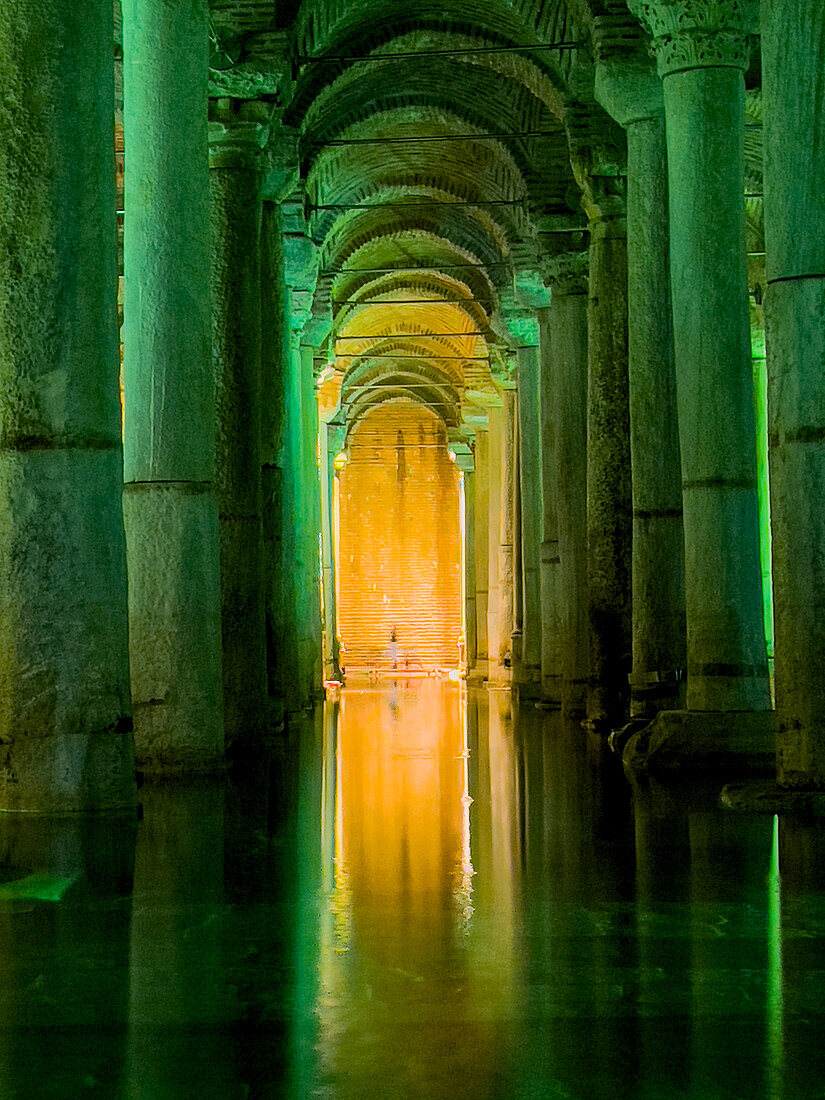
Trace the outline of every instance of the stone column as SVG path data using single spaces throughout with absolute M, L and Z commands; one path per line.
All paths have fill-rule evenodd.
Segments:
M 0 69 L 3 75 L 3 123 L 0 129 L 0 742 L 0 809 L 40 812 L 121 809 L 135 802 L 129 689 L 125 547 L 121 505 L 122 463 L 118 382 L 113 122 L 112 7 L 89 0 L 45 0 L 37 5 L 0 4 Z
M 540 368 L 538 400 L 540 419 L 541 533 L 540 556 L 541 635 L 541 694 L 546 703 L 561 704 L 562 692 L 564 648 L 562 636 L 562 616 L 563 604 L 559 544 L 556 403 L 556 390 L 558 382 L 558 365 L 554 363 L 551 352 L 551 324 L 549 307 L 537 311 L 539 326 Z
M 507 678 L 508 674 L 504 670 L 509 668 L 511 656 L 511 638 L 514 622 L 514 503 L 515 481 L 514 458 L 516 393 L 511 389 L 504 389 L 502 393 L 502 407 L 500 458 L 500 517 L 498 555 L 499 618 L 499 674 Z
M 587 590 L 587 352 L 588 253 L 581 252 L 558 255 L 547 264 L 552 294 L 549 319 L 548 359 L 554 372 L 553 406 L 556 429 L 557 508 L 561 599 L 562 706 L 565 716 L 578 717 L 584 714 L 589 665 Z
M 488 561 L 489 551 L 489 507 L 490 485 L 489 450 L 489 429 L 477 429 L 475 440 L 474 513 L 475 525 L 475 567 L 476 619 L 476 644 L 477 648 L 476 671 L 478 678 L 484 679 L 488 675 L 489 659 L 488 636 L 488 605 L 489 583 Z
M 625 715 L 630 665 L 631 499 L 627 323 L 627 254 L 624 203 L 620 194 L 604 190 L 604 180 L 593 178 L 593 201 L 586 203 L 590 222 L 590 249 L 588 323 L 587 504 L 587 570 L 590 648 L 590 681 L 587 700 L 587 721 L 607 730 L 622 722 Z
M 464 532 L 464 561 L 463 565 L 464 577 L 465 657 L 468 677 L 475 667 L 477 658 L 476 603 L 476 558 L 475 477 L 473 456 L 458 454 L 456 458 L 456 466 L 462 471 L 464 488 L 463 493 L 464 514 L 463 518 Z
M 124 406 L 125 473 L 124 502 L 128 557 L 131 673 L 137 758 L 143 770 L 206 770 L 223 765 L 224 748 L 221 654 L 218 521 L 215 493 L 215 399 L 210 357 L 209 224 L 209 178 L 207 132 L 208 19 L 206 2 L 182 5 L 173 0 L 125 0 L 123 7 L 126 166 L 124 245 Z
M 521 691 L 523 695 L 536 696 L 540 693 L 542 644 L 541 589 L 540 568 L 541 514 L 542 491 L 539 434 L 539 386 L 540 352 L 538 344 L 518 347 L 518 366 L 519 464 L 518 468 L 521 527 L 521 579 L 523 599 L 522 614 Z
M 755 457 L 755 433 L 749 338 L 744 207 L 744 79 L 750 51 L 746 35 L 755 29 L 756 0 L 631 0 L 630 9 L 641 16 L 652 32 L 663 83 L 669 165 L 672 299 L 684 507 L 688 670 L 687 707 L 694 711 L 763 711 L 770 706 L 762 612 Z
M 657 711 L 679 705 L 686 658 L 682 497 L 671 301 L 667 162 L 662 85 L 649 58 L 631 52 L 635 36 L 627 16 L 596 19 L 596 96 L 603 106 L 626 131 L 628 152 L 627 219 L 629 335 L 630 438 L 633 517 L 632 558 L 632 633 L 631 716 L 653 716 Z
M 314 348 L 304 347 L 302 351 L 301 376 L 302 447 L 301 452 L 301 531 L 304 545 L 305 579 L 301 589 L 302 601 L 301 624 L 306 646 L 305 667 L 303 671 L 308 700 L 318 699 L 322 686 L 322 633 L 320 599 L 320 570 L 319 541 L 321 521 L 320 473 L 317 453 L 319 420 L 314 368 Z
M 523 611 L 524 599 L 522 543 L 519 419 L 519 405 L 517 391 L 515 395 L 512 465 L 513 486 L 512 491 L 512 574 L 513 580 L 511 637 L 510 642 L 510 656 L 511 678 L 513 683 L 520 683 L 524 680 L 523 669 Z
M 229 745 L 249 743 L 266 723 L 267 709 L 265 611 L 263 593 L 263 545 L 260 443 L 261 439 L 261 412 L 260 153 L 266 132 L 257 122 L 228 120 L 210 122 L 210 153 L 213 241 L 212 284 L 213 306 L 213 360 L 217 406 L 216 477 L 219 510 L 224 702 L 226 735 Z
M 322 521 L 324 626 L 326 641 L 324 656 L 324 678 L 340 679 L 340 650 L 337 631 L 337 587 L 336 574 L 337 566 L 334 541 L 335 523 L 334 519 L 336 470 L 334 464 L 336 457 L 344 446 L 345 430 L 338 425 L 323 424 L 321 428 L 321 469 L 323 473 L 322 489 Z
M 279 692 L 278 675 L 279 671 L 278 628 L 280 613 L 280 562 L 282 472 L 278 463 L 284 428 L 285 390 L 289 349 L 289 330 L 280 209 L 279 202 L 265 201 L 262 206 L 261 243 L 261 471 L 265 621 L 267 654 L 267 680 L 272 720 L 277 723 L 279 716 L 273 711 Z
M 501 406 L 492 406 L 488 413 L 488 475 L 489 491 L 487 520 L 488 538 L 488 613 L 487 620 L 488 642 L 488 679 L 498 679 L 500 674 L 500 622 L 501 618 L 499 576 L 499 556 L 501 497 L 501 448 L 503 413 Z
M 763 0 L 761 11 L 765 122 L 765 216 L 768 284 L 766 307 L 770 424 L 769 428 L 774 591 L 778 775 L 781 784 L 790 787 L 825 787 L 825 666 L 825 381 L 821 367 L 825 359 L 825 237 L 825 194 L 821 185 L 825 159 L 825 91 L 822 80 L 824 25 L 822 5 L 813 0 L 800 0 L 790 7 L 775 0 Z
M 301 348 L 299 332 L 293 332 L 293 346 L 286 392 L 285 425 L 281 463 L 284 473 L 282 528 L 282 664 L 285 705 L 288 711 L 301 710 L 311 703 L 320 684 L 320 631 L 317 534 L 320 521 L 320 505 L 316 508 L 313 482 L 318 483 L 313 424 L 317 423 L 317 406 L 314 389 L 312 348 Z

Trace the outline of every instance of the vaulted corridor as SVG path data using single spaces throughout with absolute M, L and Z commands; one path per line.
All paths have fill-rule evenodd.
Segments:
M 825 753 L 825 14 L 818 0 L 0 0 L 0 897 L 2 1041 L 0 1096 L 320 1096 L 799 1097 L 825 1091 L 818 1045 Z

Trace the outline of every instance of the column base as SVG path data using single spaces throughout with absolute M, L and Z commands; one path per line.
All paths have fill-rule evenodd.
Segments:
M 0 811 L 41 814 L 124 812 L 134 809 L 136 798 L 131 720 L 125 719 L 115 726 L 94 732 L 64 733 L 41 737 L 25 736 L 4 738 L 2 765 L 0 769 Z
M 130 647 L 136 759 L 142 771 L 153 773 L 214 772 L 223 768 L 224 758 L 217 508 L 211 491 L 199 491 L 187 483 L 144 483 L 125 486 L 123 503 L 129 573 Z
M 624 748 L 622 757 L 625 770 L 631 773 L 663 774 L 696 771 L 772 772 L 775 767 L 773 713 L 769 711 L 709 712 L 680 710 L 661 712 L 640 730 L 632 732 Z

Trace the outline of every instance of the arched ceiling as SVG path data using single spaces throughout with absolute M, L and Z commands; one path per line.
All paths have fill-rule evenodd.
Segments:
M 518 313 L 519 293 L 536 269 L 537 241 L 584 226 L 580 194 L 571 169 L 568 139 L 587 143 L 587 133 L 611 129 L 594 101 L 594 32 L 600 21 L 631 18 L 622 0 L 406 0 L 211 0 L 214 27 L 240 37 L 235 53 L 264 56 L 280 33 L 292 59 L 292 77 L 276 88 L 282 127 L 294 136 L 298 188 L 292 198 L 304 206 L 300 228 L 318 272 L 312 316 L 326 315 L 322 348 L 335 368 L 342 417 L 351 424 L 377 403 L 402 397 L 425 403 L 455 432 L 475 422 L 497 395 L 489 360 L 492 351 L 498 364 L 520 324 L 507 322 L 508 311 Z M 746 194 L 750 249 L 761 248 L 761 105 L 749 77 Z

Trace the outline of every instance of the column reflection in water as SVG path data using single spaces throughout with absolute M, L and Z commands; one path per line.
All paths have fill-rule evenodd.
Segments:
M 51 817 L 0 814 L 0 1097 L 121 1096 L 129 1000 L 129 941 L 136 821 L 132 818 Z
M 499 796 L 512 803 L 512 780 L 507 735 L 497 714 L 492 721 L 492 768 L 482 752 L 473 766 L 482 792 L 470 791 L 469 740 L 478 741 L 475 706 L 469 716 L 463 687 L 429 679 L 400 681 L 387 690 L 344 691 L 337 730 L 329 733 L 325 766 L 325 825 L 334 819 L 334 840 L 324 853 L 327 893 L 322 929 L 318 1015 L 321 1073 L 336 1097 L 362 1097 L 372 1093 L 416 1096 L 449 1094 L 484 1095 L 497 1054 L 496 1019 L 510 1014 L 512 891 L 502 880 L 512 876 L 512 836 L 505 817 L 499 825 Z M 476 835 L 476 810 L 493 830 Z M 474 875 L 475 852 L 485 863 L 485 875 Z M 327 865 L 332 847 L 332 873 Z

